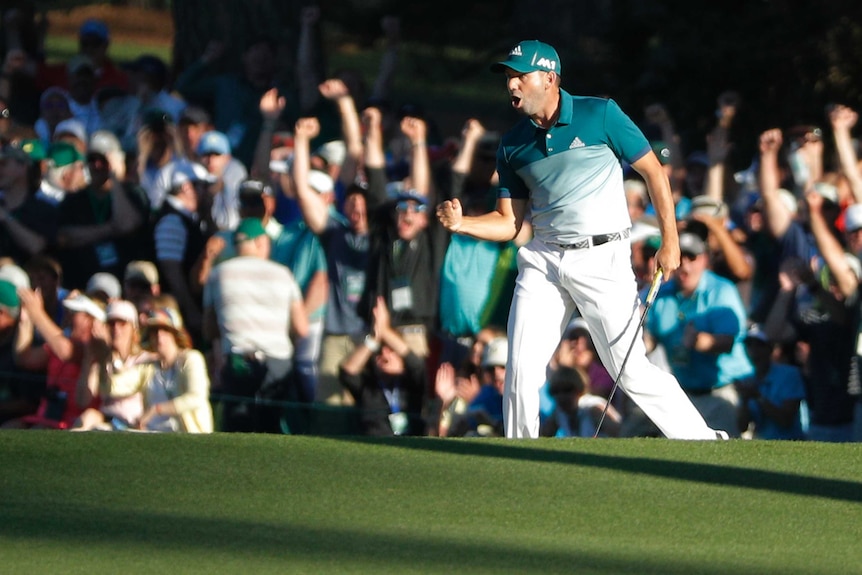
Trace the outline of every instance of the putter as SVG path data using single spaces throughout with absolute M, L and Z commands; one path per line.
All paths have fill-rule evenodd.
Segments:
M 655 273 L 649 289 L 639 323 L 631 343 L 628 348 L 627 352 L 621 365 L 618 375 L 615 380 L 612 388 L 593 437 L 597 438 L 609 407 L 611 404 L 627 362 L 646 319 L 647 314 L 657 294 L 662 279 L 663 273 L 659 268 Z

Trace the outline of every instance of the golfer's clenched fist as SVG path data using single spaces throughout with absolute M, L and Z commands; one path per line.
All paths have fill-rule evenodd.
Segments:
M 462 224 L 463 213 L 461 204 L 458 199 L 454 199 L 441 202 L 436 209 L 436 214 L 443 227 L 452 232 L 457 232 L 460 228 Z

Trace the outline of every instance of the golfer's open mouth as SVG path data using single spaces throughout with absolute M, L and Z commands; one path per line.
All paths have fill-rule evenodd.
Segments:
M 521 98 L 517 96 L 513 95 L 510 98 L 511 103 L 514 108 L 518 108 L 520 104 L 521 100 Z

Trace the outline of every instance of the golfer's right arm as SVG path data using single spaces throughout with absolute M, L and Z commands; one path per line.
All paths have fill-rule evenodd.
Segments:
M 478 239 L 501 242 L 513 240 L 518 234 L 522 225 L 526 208 L 526 199 L 498 198 L 495 210 L 479 216 L 464 216 L 459 199 L 447 200 L 438 205 L 436 212 L 442 226 L 451 232 L 472 236 Z

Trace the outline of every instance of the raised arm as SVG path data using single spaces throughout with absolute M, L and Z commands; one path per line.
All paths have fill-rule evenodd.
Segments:
M 264 93 L 259 103 L 259 108 L 263 118 L 263 122 L 255 149 L 253 161 L 250 172 L 252 177 L 259 180 L 266 181 L 269 175 L 269 164 L 272 145 L 272 138 L 277 127 L 278 121 L 286 105 L 285 97 L 279 95 L 277 88 L 273 88 Z
M 347 154 L 339 175 L 339 180 L 346 185 L 353 183 L 362 160 L 363 148 L 360 119 L 356 107 L 355 102 L 344 82 L 339 79 L 329 79 L 320 85 L 319 89 L 322 96 L 336 103 L 341 119 L 342 135 L 345 142 Z
M 431 187 L 430 164 L 427 147 L 427 124 L 423 119 L 409 116 L 402 118 L 400 126 L 402 131 L 409 140 L 411 147 L 411 160 L 410 164 L 412 188 L 421 194 L 433 200 L 431 196 L 432 191 Z
M 325 230 L 328 219 L 328 206 L 322 197 L 309 185 L 310 159 L 310 141 L 319 134 L 320 126 L 317 118 L 301 118 L 295 123 L 294 136 L 294 156 L 292 170 L 296 197 L 305 221 L 309 228 L 316 234 L 320 234 Z
M 842 171 L 849 183 L 856 203 L 862 203 L 862 174 L 859 169 L 857 155 L 854 149 L 850 130 L 856 125 L 858 118 L 857 112 L 845 106 L 837 105 L 829 113 L 829 118 L 832 128 L 837 153 Z
M 841 293 L 848 299 L 858 288 L 859 280 L 848 264 L 844 255 L 844 249 L 833 232 L 822 211 L 822 207 L 824 200 L 822 195 L 815 191 L 809 191 L 806 195 L 806 199 L 809 209 L 810 226 L 818 248 L 825 262 L 836 281 Z
M 781 200 L 778 193 L 780 181 L 778 161 L 778 156 L 783 140 L 781 129 L 771 129 L 762 133 L 759 140 L 760 162 L 760 189 L 764 204 L 764 213 L 770 233 L 777 238 L 782 237 L 786 232 L 792 220 L 792 215 Z

